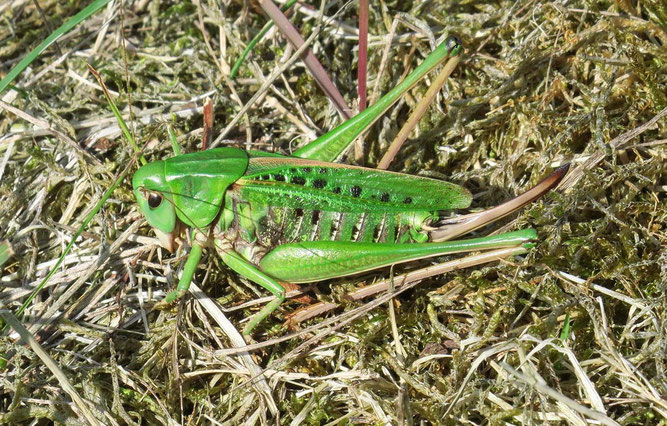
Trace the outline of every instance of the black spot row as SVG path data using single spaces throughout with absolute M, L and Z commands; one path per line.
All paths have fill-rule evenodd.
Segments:
M 291 169 L 290 171 L 295 174 L 300 172 L 302 173 L 309 174 L 313 172 L 313 169 L 310 167 L 305 167 L 301 169 L 295 168 Z M 319 168 L 317 173 L 324 174 L 327 172 L 327 168 Z
M 317 189 L 321 189 L 327 187 L 327 180 L 318 178 L 312 181 L 312 186 Z M 305 185 L 306 181 L 304 177 L 298 176 L 292 176 L 289 182 L 298 185 Z M 264 174 L 258 178 L 265 181 L 271 180 L 272 176 L 269 174 Z M 285 181 L 285 177 L 282 175 L 274 175 L 274 179 L 277 181 Z M 324 168 L 320 170 L 325 170 Z
M 312 181 L 312 186 L 317 189 L 321 189 L 327 187 L 327 181 L 323 179 L 316 179 Z M 297 185 L 306 185 L 306 179 L 300 176 L 291 176 L 290 182 Z M 349 189 L 351 195 L 356 198 L 359 198 L 362 192 L 362 187 L 355 185 Z M 385 192 L 379 195 L 379 200 L 382 202 L 389 202 L 391 197 L 389 193 Z M 281 174 L 273 175 L 273 180 L 282 182 L 286 180 L 285 176 Z M 271 180 L 272 175 L 266 174 L 260 176 L 260 180 Z M 331 191 L 335 194 L 341 194 L 341 187 L 334 187 Z M 410 197 L 406 197 L 403 201 L 404 204 L 411 204 L 414 200 Z M 307 173 L 313 172 L 311 168 L 306 167 L 301 170 Z M 320 167 L 319 172 L 322 173 L 326 173 L 326 169 Z M 372 198 L 376 198 L 375 194 Z M 293 169 L 295 172 L 297 169 Z
M 268 174 L 264 174 L 259 177 L 260 180 L 271 180 L 272 178 L 272 176 L 275 181 L 285 181 L 285 176 L 281 174 L 272 175 Z

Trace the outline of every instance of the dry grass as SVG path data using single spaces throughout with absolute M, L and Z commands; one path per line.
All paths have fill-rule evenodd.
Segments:
M 21 322 L 35 338 L 31 346 L 17 343 L 17 325 L 1 336 L 0 351 L 11 358 L 0 376 L 0 423 L 31 424 L 34 418 L 77 424 L 93 418 L 104 424 L 247 423 L 483 423 L 666 424 L 667 298 L 666 118 L 667 98 L 667 10 L 660 0 L 604 2 L 583 1 L 548 3 L 522 1 L 381 3 L 370 6 L 370 88 L 374 85 L 393 19 L 400 16 L 412 25 L 398 24 L 380 86 L 384 93 L 431 50 L 429 38 L 456 33 L 467 47 L 467 55 L 391 169 L 445 178 L 473 190 L 476 206 L 491 206 L 522 191 L 562 163 L 573 162 L 573 171 L 563 187 L 504 222 L 507 228 L 535 227 L 544 241 L 527 256 L 427 280 L 385 303 L 380 298 L 350 319 L 358 306 L 349 306 L 303 325 L 319 327 L 293 337 L 279 325 L 299 304 L 288 303 L 252 336 L 261 344 L 245 348 L 236 331 L 256 307 L 225 311 L 267 294 L 225 269 L 214 255 L 207 256 L 195 280 L 207 295 L 189 296 L 170 313 L 149 310 L 173 284 L 182 260 L 162 251 L 138 212 L 126 178 L 80 238 L 56 275 L 30 306 Z M 199 148 L 204 97 L 211 96 L 222 143 L 257 149 L 289 151 L 335 125 L 340 119 L 296 60 L 233 126 L 221 133 L 274 69 L 294 52 L 275 31 L 253 51 L 236 82 L 228 80 L 228 68 L 265 20 L 251 3 L 138 2 L 106 9 L 58 42 L 63 58 L 53 46 L 15 83 L 20 89 L 2 94 L 0 125 L 0 241 L 9 240 L 15 254 L 2 268 L 0 303 L 14 312 L 54 263 L 92 205 L 133 157 L 86 63 L 99 70 L 151 159 L 171 156 L 166 124 L 173 126 L 185 153 Z M 312 46 L 348 100 L 355 97 L 355 6 L 332 2 Z M 0 4 L 0 69 L 5 71 L 49 33 L 32 2 L 16 0 Z M 416 88 L 366 136 L 365 164 L 375 165 L 427 84 Z M 82 7 L 47 0 L 39 3 L 54 28 Z M 387 272 L 316 286 L 324 300 Z M 292 19 L 307 37 L 317 25 L 317 10 L 301 5 Z

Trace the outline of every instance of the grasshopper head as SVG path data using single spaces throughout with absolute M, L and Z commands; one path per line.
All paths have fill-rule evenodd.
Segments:
M 140 209 L 149 223 L 154 229 L 164 248 L 170 251 L 174 251 L 175 239 L 178 235 L 179 222 L 177 217 L 171 192 L 165 178 L 165 166 L 164 161 L 157 161 L 145 165 L 135 172 L 133 179 L 133 190 Z
M 181 231 L 188 227 L 201 230 L 213 224 L 223 205 L 225 190 L 244 174 L 248 166 L 248 155 L 238 148 L 223 147 L 181 155 L 161 161 L 156 161 L 143 166 L 133 176 L 133 188 L 140 208 L 147 220 L 154 228 L 164 247 L 171 250 Z

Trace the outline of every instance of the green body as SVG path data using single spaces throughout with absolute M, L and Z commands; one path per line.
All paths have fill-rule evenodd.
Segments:
M 230 247 L 247 261 L 275 279 L 297 283 L 319 281 L 425 257 L 497 246 L 488 238 L 459 242 L 429 242 L 428 229 L 437 221 L 441 212 L 469 207 L 471 200 L 469 192 L 461 187 L 444 181 L 386 171 L 290 157 L 257 155 L 234 148 L 218 148 L 207 151 L 183 155 L 146 165 L 135 174 L 134 183 L 141 208 L 148 211 L 147 217 L 157 229 L 168 232 L 179 222 L 198 229 L 211 229 L 213 242 L 219 248 Z M 152 210 L 140 191 L 155 191 L 165 195 L 165 201 Z M 523 241 L 535 239 L 532 231 L 522 231 Z M 501 239 L 501 245 L 506 246 L 506 239 Z
M 282 282 L 303 283 L 344 276 L 403 262 L 450 253 L 515 247 L 520 254 L 535 243 L 536 233 L 530 229 L 489 237 L 457 241 L 441 241 L 479 227 L 485 223 L 455 224 L 462 229 L 452 232 L 441 222 L 448 211 L 470 207 L 471 195 L 462 187 L 440 180 L 332 163 L 346 147 L 405 91 L 439 62 L 429 56 L 406 80 L 368 109 L 295 153 L 292 157 L 224 148 L 182 155 L 148 164 L 138 170 L 133 179 L 134 190 L 141 210 L 168 248 L 173 248 L 173 241 L 186 228 L 192 229 L 193 248 L 176 291 L 169 294 L 165 303 L 175 300 L 186 292 L 204 246 L 213 246 L 230 268 L 265 287 L 276 296 L 245 328 L 247 333 L 283 301 L 285 292 Z M 457 53 L 461 46 L 449 39 L 434 52 L 441 60 Z M 517 209 L 513 208 L 484 220 L 488 222 Z

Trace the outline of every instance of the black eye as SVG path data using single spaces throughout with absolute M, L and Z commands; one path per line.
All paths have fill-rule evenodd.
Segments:
M 148 197 L 148 205 L 153 209 L 159 207 L 163 199 L 161 195 L 156 193 L 150 193 Z

